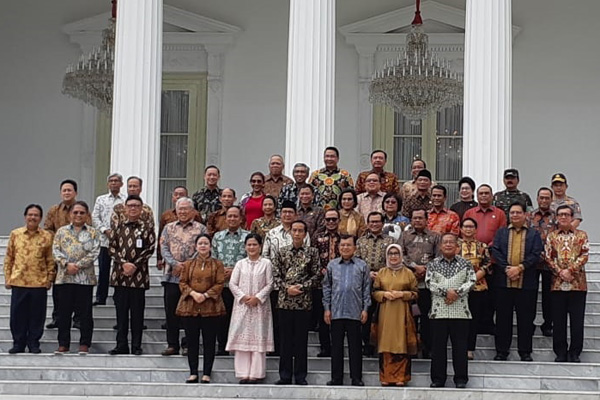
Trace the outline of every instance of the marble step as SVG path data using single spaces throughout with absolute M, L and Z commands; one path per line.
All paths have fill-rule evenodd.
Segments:
M 163 291 L 162 287 L 156 287 L 146 292 L 145 298 L 146 306 L 164 306 Z M 0 305 L 6 304 L 10 304 L 11 294 L 10 290 L 3 289 L 5 290 L 0 292 Z M 48 291 L 47 307 L 53 307 L 52 296 L 52 291 Z M 110 290 L 109 295 L 107 299 L 107 306 L 114 307 L 114 303 L 112 299 L 112 290 Z M 94 291 L 94 295 L 93 299 L 95 299 L 95 288 Z

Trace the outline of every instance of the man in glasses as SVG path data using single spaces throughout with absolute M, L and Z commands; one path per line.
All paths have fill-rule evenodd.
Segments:
M 387 160 L 387 153 L 382 150 L 374 150 L 371 154 L 370 158 L 372 169 L 368 171 L 361 171 L 357 179 L 356 186 L 356 191 L 359 195 L 367 190 L 365 185 L 368 175 L 375 173 L 380 178 L 381 184 L 381 190 L 386 193 L 400 194 L 400 190 L 398 177 L 394 173 L 384 170 Z

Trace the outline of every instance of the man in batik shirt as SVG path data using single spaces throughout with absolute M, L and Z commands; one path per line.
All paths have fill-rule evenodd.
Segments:
M 558 229 L 550 233 L 546 240 L 546 258 L 553 272 L 552 293 L 552 305 L 554 326 L 553 341 L 553 349 L 556 355 L 555 362 L 580 362 L 580 355 L 583 348 L 584 330 L 584 322 L 587 287 L 585 265 L 588 260 L 589 244 L 586 232 L 573 228 L 572 224 L 574 217 L 573 209 L 566 204 L 558 207 L 556 213 L 558 220 Z M 567 316 L 569 316 L 571 344 L 567 345 Z
M 194 203 L 195 208 L 200 214 L 202 221 L 207 221 L 209 215 L 221 208 L 220 199 L 221 189 L 217 186 L 220 178 L 220 172 L 219 168 L 213 165 L 210 165 L 205 168 L 204 177 L 205 187 L 199 190 L 191 196 Z
M 269 162 L 269 174 L 265 175 L 264 189 L 264 193 L 272 196 L 277 199 L 284 185 L 293 184 L 293 180 L 287 176 L 283 174 L 283 170 L 285 165 L 284 160 L 282 156 L 276 154 L 271 156 Z
M 353 188 L 354 183 L 352 177 L 348 171 L 338 167 L 339 157 L 339 151 L 336 147 L 330 146 L 325 149 L 324 154 L 324 161 L 325 167 L 313 172 L 309 181 L 318 191 L 320 198 L 320 202 L 319 206 L 326 210 L 338 207 L 338 197 L 344 188 Z
M 294 167 L 293 172 L 294 182 L 284 185 L 279 194 L 278 201 L 278 212 L 281 212 L 281 207 L 284 201 L 290 201 L 295 204 L 298 204 L 298 197 L 299 191 L 302 187 L 309 186 L 313 191 L 313 206 L 317 207 L 320 203 L 320 197 L 315 187 L 306 182 L 310 173 L 309 167 L 303 163 L 297 163 Z
M 323 228 L 325 211 L 321 207 L 313 206 L 314 193 L 311 187 L 305 186 L 299 190 L 298 219 L 303 221 L 307 224 L 308 230 L 308 236 L 312 239 L 314 235 L 318 230 Z
M 431 199 L 431 194 L 432 176 L 430 171 L 423 169 L 418 174 L 415 182 L 416 186 L 416 191 L 406 194 L 403 198 L 402 210 L 401 211 L 402 215 L 411 219 L 412 211 L 416 209 L 424 209 L 428 211 L 432 208 Z
M 387 153 L 382 150 L 374 150 L 371 154 L 370 158 L 372 169 L 368 171 L 362 171 L 358 176 L 356 183 L 356 191 L 358 195 L 366 191 L 365 183 L 367 176 L 373 173 L 377 174 L 380 179 L 381 185 L 380 190 L 386 193 L 400 194 L 399 180 L 396 174 L 384 170 L 387 160 Z
M 121 222 L 127 219 L 127 207 L 122 203 L 114 206 L 111 218 L 111 227 L 112 231 Z M 143 182 L 142 179 L 136 176 L 132 176 L 127 179 L 127 196 L 141 196 Z M 153 211 L 149 205 L 145 204 L 144 203 L 139 217 L 145 225 L 154 229 L 155 224 Z
M 447 195 L 447 191 L 445 187 L 441 185 L 436 185 L 431 190 L 432 209 L 428 212 L 428 229 L 441 234 L 446 233 L 451 233 L 458 237 L 460 227 L 460 218 L 457 213 L 445 207 Z

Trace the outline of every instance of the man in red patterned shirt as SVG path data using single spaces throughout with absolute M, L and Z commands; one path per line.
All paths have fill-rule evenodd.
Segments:
M 457 213 L 445 207 L 445 205 L 447 194 L 447 189 L 441 185 L 435 185 L 431 191 L 431 199 L 433 207 L 428 214 L 428 229 L 431 231 L 437 232 L 441 234 L 447 233 L 451 233 L 458 237 L 460 229 L 460 218 Z

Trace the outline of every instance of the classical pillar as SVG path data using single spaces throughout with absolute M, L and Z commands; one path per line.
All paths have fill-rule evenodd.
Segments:
M 135 174 L 143 179 L 142 199 L 158 213 L 159 189 L 161 93 L 162 69 L 162 44 L 163 0 L 123 0 L 118 2 L 117 8 L 116 44 L 112 124 L 111 163 L 111 171 L 121 173 L 125 178 Z
M 290 0 L 287 90 L 286 149 L 286 164 L 290 173 L 294 163 L 303 162 L 314 168 L 322 164 L 322 154 L 326 146 L 334 145 L 335 44 L 335 0 Z
M 511 130 L 512 42 L 511 19 L 511 0 L 467 0 L 466 6 L 464 104 L 464 131 L 463 174 L 470 176 L 479 184 L 488 183 L 496 191 L 502 188 L 502 173 L 505 168 L 511 167 Z

